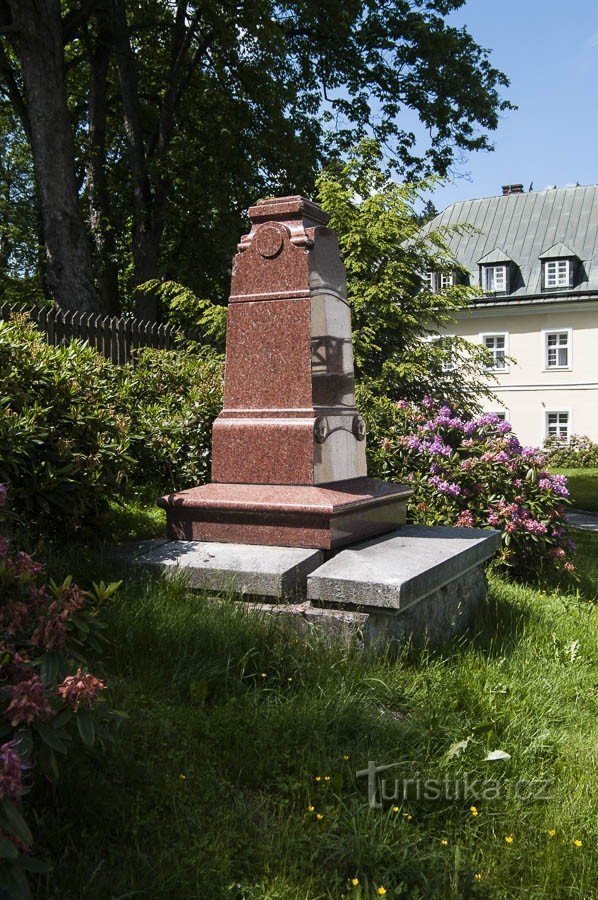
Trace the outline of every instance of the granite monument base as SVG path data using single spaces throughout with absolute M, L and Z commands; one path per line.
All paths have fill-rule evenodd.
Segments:
M 157 503 L 167 512 L 167 535 L 171 540 L 208 541 L 243 544 L 253 544 L 331 550 L 391 531 L 405 521 L 407 501 L 414 491 L 404 485 L 387 483 L 373 478 L 361 477 L 331 484 L 311 485 L 234 484 L 213 483 L 162 497 Z
M 253 612 L 280 616 L 302 631 L 316 630 L 331 638 L 365 646 L 399 644 L 413 638 L 439 644 L 466 630 L 475 610 L 486 595 L 485 565 L 500 546 L 500 533 L 490 530 L 416 526 L 406 526 L 391 533 L 340 551 L 325 562 L 322 552 L 297 548 L 186 541 L 148 541 L 125 548 L 127 562 L 171 574 L 184 571 L 192 588 L 241 595 L 244 607 Z

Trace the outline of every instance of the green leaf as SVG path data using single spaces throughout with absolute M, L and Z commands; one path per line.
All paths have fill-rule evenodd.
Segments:
M 4 798 L 0 803 L 0 809 L 3 815 L 4 823 L 5 827 L 13 834 L 17 836 L 23 843 L 29 846 L 33 843 L 33 837 L 26 822 L 21 814 L 12 802 L 8 798 Z
M 44 874 L 52 870 L 52 865 L 48 862 L 29 856 L 23 856 L 20 861 L 21 866 L 25 871 L 37 874 Z
M 52 727 L 55 729 L 60 729 L 66 724 L 73 718 L 74 714 L 73 710 L 69 707 L 66 707 L 58 713 L 52 721 Z
M 0 857 L 3 859 L 17 859 L 20 853 L 14 843 L 7 838 L 0 836 Z
M 93 746 L 95 739 L 95 729 L 92 716 L 86 711 L 80 711 L 76 716 L 79 734 L 84 744 L 89 747 Z
M 36 729 L 41 738 L 49 747 L 65 756 L 67 749 L 65 743 L 57 733 L 54 727 L 43 724 L 37 724 Z

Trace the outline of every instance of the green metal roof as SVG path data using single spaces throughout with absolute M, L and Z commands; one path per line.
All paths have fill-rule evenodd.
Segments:
M 539 255 L 539 259 L 552 259 L 576 257 L 578 255 L 562 242 L 559 241 L 547 250 Z
M 512 262 L 511 257 L 504 251 L 499 248 L 495 248 L 477 261 L 479 265 L 485 265 L 499 263 Z
M 444 210 L 429 223 L 427 229 L 465 224 L 472 226 L 463 233 L 448 234 L 447 242 L 458 260 L 469 273 L 470 284 L 479 285 L 479 263 L 513 261 L 510 298 L 524 298 L 528 295 L 542 294 L 541 258 L 554 258 L 555 248 L 561 247 L 565 257 L 577 256 L 580 261 L 575 287 L 566 291 L 567 296 L 598 291 L 598 184 L 505 195 L 455 203 Z M 500 251 L 501 259 L 493 258 Z

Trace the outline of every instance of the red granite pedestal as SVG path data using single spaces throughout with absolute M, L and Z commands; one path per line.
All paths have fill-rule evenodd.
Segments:
M 234 262 L 228 316 L 224 407 L 213 426 L 212 483 L 161 498 L 157 503 L 167 511 L 168 537 L 178 539 L 331 549 L 392 530 L 405 521 L 405 506 L 412 492 L 408 487 L 368 478 L 365 457 L 365 426 L 355 404 L 350 310 L 346 299 L 345 274 L 334 233 L 326 228 L 328 217 L 318 206 L 301 197 L 286 197 L 260 202 L 250 210 L 251 232 L 241 240 Z

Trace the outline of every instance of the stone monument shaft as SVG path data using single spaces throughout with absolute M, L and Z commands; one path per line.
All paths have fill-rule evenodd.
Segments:
M 260 202 L 248 211 L 252 222 L 251 232 L 241 241 L 234 265 L 228 319 L 224 408 L 213 428 L 212 478 L 214 482 L 313 485 L 366 476 L 365 428 L 355 406 L 351 319 L 346 293 L 345 274 L 334 233 L 325 227 L 329 217 L 317 205 L 298 196 Z
M 228 313 L 224 407 L 213 426 L 212 483 L 162 498 L 158 503 L 166 509 L 170 538 L 311 547 L 329 549 L 393 529 L 405 520 L 406 501 L 412 492 L 408 488 L 368 478 L 365 454 L 365 425 L 355 406 L 351 318 L 346 293 L 345 274 L 335 235 L 327 227 L 328 216 L 315 204 L 297 195 L 262 201 L 248 211 L 253 228 L 241 241 L 234 262 Z

